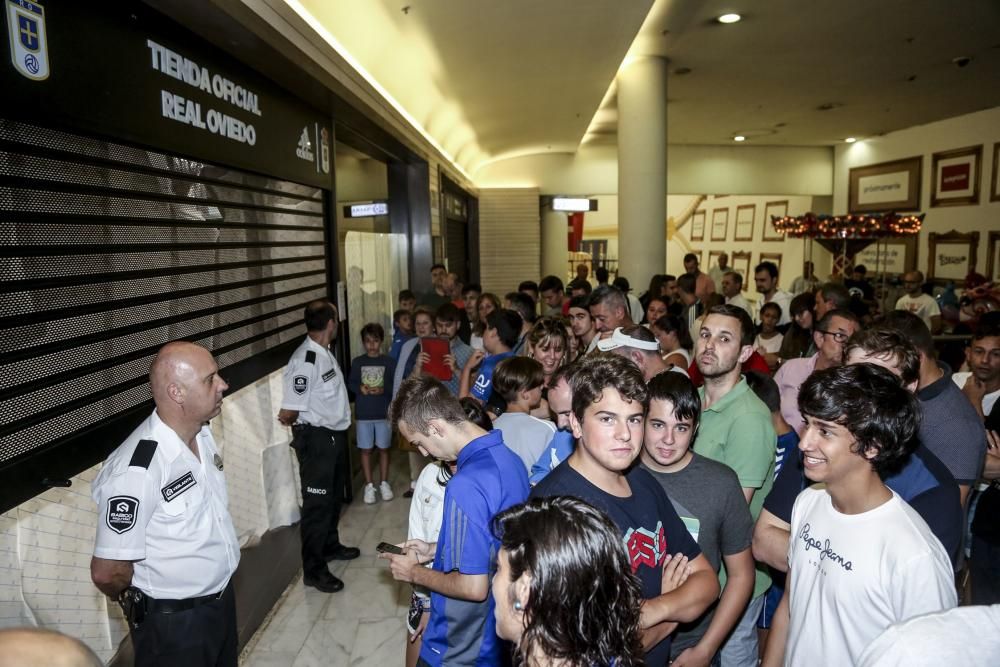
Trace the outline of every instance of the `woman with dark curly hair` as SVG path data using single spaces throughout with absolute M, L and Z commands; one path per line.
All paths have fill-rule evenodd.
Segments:
M 546 665 L 627 667 L 644 664 L 640 630 L 640 606 L 642 598 L 639 582 L 633 573 L 618 529 L 608 516 L 582 500 L 565 495 L 527 501 L 508 509 L 494 518 L 494 530 L 501 541 L 497 570 L 493 583 L 497 635 L 514 643 L 519 664 L 542 667 Z

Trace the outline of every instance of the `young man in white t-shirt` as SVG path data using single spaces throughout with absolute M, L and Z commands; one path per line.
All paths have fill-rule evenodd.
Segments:
M 940 308 L 935 299 L 922 291 L 925 276 L 919 271 L 912 271 L 903 275 L 903 284 L 907 293 L 898 299 L 895 306 L 896 310 L 903 310 L 914 313 L 922 319 L 931 331 L 932 334 L 940 334 L 942 326 Z
M 764 663 L 765 667 L 784 665 L 855 665 L 866 646 L 889 626 L 921 614 L 952 608 L 957 602 L 951 565 L 947 552 L 920 516 L 883 483 L 879 474 L 901 461 L 915 447 L 921 408 L 890 371 L 872 364 L 862 363 L 816 371 L 801 385 L 799 407 L 807 422 L 800 444 L 806 476 L 821 485 L 808 488 L 797 497 L 792 514 L 788 585 L 775 615 Z

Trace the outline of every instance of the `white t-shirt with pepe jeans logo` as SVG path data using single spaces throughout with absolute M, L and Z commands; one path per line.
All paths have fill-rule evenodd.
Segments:
M 918 615 L 953 608 L 957 603 L 951 564 L 946 551 L 921 517 L 894 492 L 891 499 L 878 507 L 857 515 L 843 514 L 834 509 L 830 495 L 820 486 L 806 489 L 797 498 L 792 512 L 789 566 L 790 622 L 784 660 L 784 665 L 855 665 L 866 646 L 891 625 Z

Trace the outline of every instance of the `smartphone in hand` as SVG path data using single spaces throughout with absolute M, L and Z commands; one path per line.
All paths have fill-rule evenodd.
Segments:
M 405 550 L 393 544 L 385 542 L 382 542 L 377 545 L 376 550 L 380 553 L 390 553 L 396 555 L 403 555 L 407 552 Z

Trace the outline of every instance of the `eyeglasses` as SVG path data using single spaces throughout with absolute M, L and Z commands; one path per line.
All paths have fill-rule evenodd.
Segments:
M 850 336 L 847 334 L 840 332 L 836 332 L 821 330 L 816 329 L 818 332 L 823 334 L 832 336 L 837 343 L 842 344 L 846 343 Z

